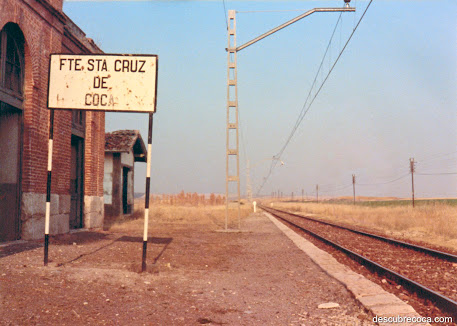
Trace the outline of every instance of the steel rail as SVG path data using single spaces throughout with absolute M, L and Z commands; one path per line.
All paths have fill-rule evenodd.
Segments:
M 298 225 L 277 214 L 274 209 L 263 207 L 265 206 L 259 206 L 263 210 L 303 231 L 325 243 L 343 252 L 352 259 L 360 263 L 379 275 L 383 275 L 393 281 L 407 289 L 415 293 L 419 296 L 434 303 L 439 308 L 443 311 L 450 314 L 455 319 L 457 319 L 457 302 L 443 295 L 428 288 L 423 285 L 404 276 L 367 258 L 348 249 L 340 245 Z M 295 215 L 286 212 L 282 212 L 285 214 Z
M 457 255 L 455 255 L 448 253 L 425 247 L 416 245 L 402 241 L 386 237 L 381 236 L 366 232 L 354 229 L 340 225 L 315 219 L 310 217 L 304 216 L 297 214 L 272 208 L 267 208 L 268 209 L 279 212 L 287 214 L 319 223 L 350 231 L 354 233 L 360 234 L 369 237 L 373 238 L 393 244 L 401 246 L 417 251 L 451 262 L 457 262 Z M 266 208 L 266 206 L 259 205 L 260 208 Z

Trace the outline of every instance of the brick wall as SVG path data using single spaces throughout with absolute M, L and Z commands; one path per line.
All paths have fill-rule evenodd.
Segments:
M 86 114 L 85 159 L 85 172 L 86 176 L 85 189 L 85 195 L 90 196 L 103 196 L 103 178 L 104 164 L 105 130 L 104 132 L 105 118 L 104 113 L 98 112 L 92 112 L 88 111 Z
M 46 193 L 49 117 L 49 111 L 47 107 L 47 98 L 49 59 L 51 53 L 100 53 L 101 51 L 62 11 L 62 0 L 0 0 L 0 30 L 8 23 L 17 24 L 24 35 L 25 45 L 24 53 L 25 61 L 24 100 L 23 105 L 22 182 L 22 202 L 27 195 L 30 202 L 35 202 L 31 195 L 35 194 L 41 196 Z M 85 176 L 84 185 L 85 196 L 94 196 L 103 198 L 104 122 L 104 112 L 86 112 L 85 164 Z M 66 199 L 60 202 L 69 205 L 67 198 L 70 194 L 71 142 L 71 111 L 55 110 L 53 163 L 51 193 Z M 30 217 L 26 214 L 33 214 L 34 210 L 29 207 L 21 207 L 23 224 Z M 66 208 L 60 207 L 56 214 L 66 213 Z M 36 205 L 42 205 L 39 199 Z M 43 200 L 42 206 L 46 205 Z
M 63 31 L 63 21 L 53 15 L 42 5 L 34 6 L 32 10 L 27 4 L 21 1 L 3 0 L 1 4 L 0 19 L 0 28 L 10 22 L 17 24 L 24 35 L 25 41 L 25 92 L 23 109 L 24 136 L 23 140 L 22 181 L 22 192 L 44 193 L 46 189 L 47 143 L 49 114 L 46 104 L 49 54 L 53 52 L 60 52 L 61 48 Z M 68 162 L 68 149 L 61 148 L 57 150 L 65 156 L 55 158 L 56 174 L 62 174 L 62 179 L 67 179 Z M 57 193 L 69 193 L 69 185 L 62 184 L 55 181 L 53 185 Z M 65 134 L 65 123 L 64 118 L 61 114 L 57 117 L 58 122 L 57 133 Z M 65 146 L 64 142 L 60 139 L 59 146 Z

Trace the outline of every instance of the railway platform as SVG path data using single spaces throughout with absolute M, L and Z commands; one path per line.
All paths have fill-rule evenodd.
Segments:
M 25 325 L 39 324 L 45 325 L 203 325 L 374 325 L 374 314 L 367 309 L 356 296 L 364 296 L 374 306 L 386 306 L 385 297 L 378 294 L 370 297 L 369 293 L 357 293 L 348 291 L 348 285 L 332 276 L 320 266 L 292 240 L 265 213 L 257 212 L 242 220 L 242 232 L 216 233 L 221 226 L 207 214 L 198 220 L 184 216 L 167 220 L 163 217 L 154 219 L 150 228 L 151 236 L 148 248 L 148 271 L 140 274 L 141 233 L 136 230 L 135 221 L 122 229 L 106 232 L 80 232 L 51 239 L 49 266 L 43 267 L 43 249 L 40 245 L 20 244 L 0 248 L 0 324 Z M 385 309 L 384 313 L 393 316 L 413 312 Z M 317 252 L 317 256 L 325 260 L 325 253 Z M 356 283 L 360 285 L 362 279 L 356 278 Z M 361 285 L 362 292 L 367 289 L 365 285 Z M 332 263 L 329 268 L 336 269 Z

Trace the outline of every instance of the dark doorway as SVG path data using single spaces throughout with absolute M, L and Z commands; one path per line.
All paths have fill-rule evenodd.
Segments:
M 70 229 L 83 228 L 83 198 L 84 194 L 83 189 L 83 165 L 84 159 L 83 155 L 84 147 L 84 139 L 76 136 L 72 135 L 71 140 L 71 162 L 70 185 L 71 198 L 70 217 Z
M 128 202 L 129 180 L 129 173 L 130 169 L 126 167 L 123 167 L 122 176 L 122 200 L 123 214 L 130 214 L 131 212 L 131 208 Z
M 19 210 L 21 189 L 20 184 L 21 150 L 21 131 L 22 111 L 0 101 L 0 197 L 0 242 L 19 239 L 20 235 L 20 217 Z

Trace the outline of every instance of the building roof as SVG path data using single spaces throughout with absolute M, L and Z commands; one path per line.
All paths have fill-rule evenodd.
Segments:
M 138 130 L 118 130 L 109 133 L 105 133 L 105 153 L 109 152 L 113 153 L 117 153 L 128 152 L 133 151 L 134 157 L 134 162 L 146 162 L 147 151 L 144 143 L 140 134 Z

